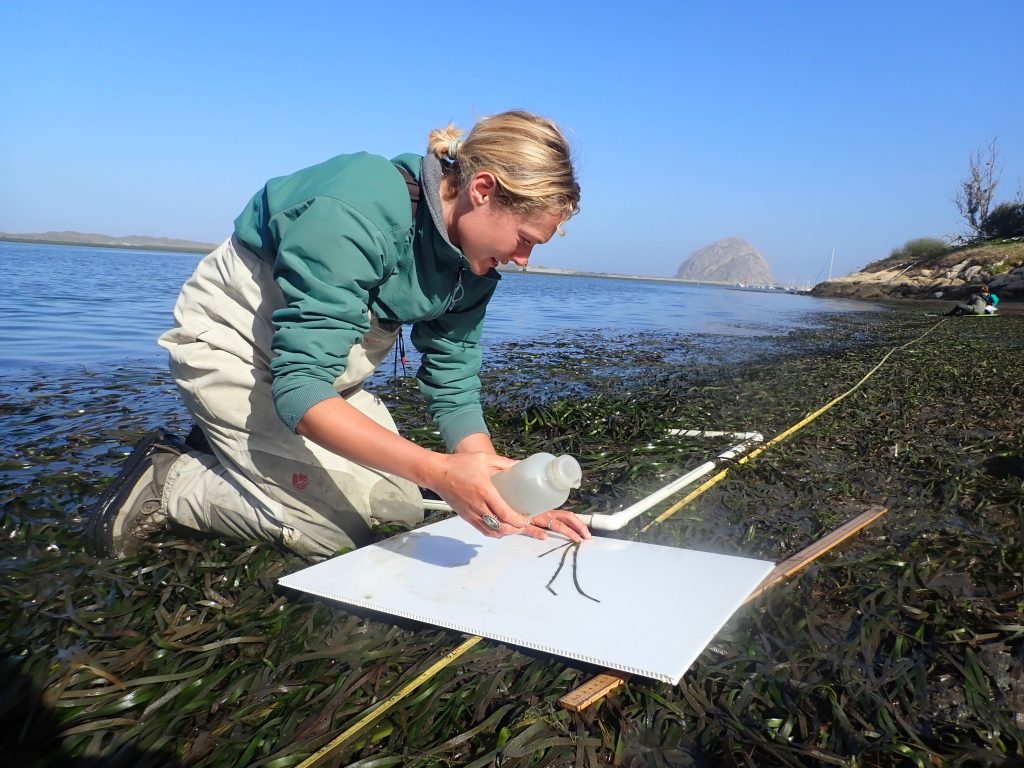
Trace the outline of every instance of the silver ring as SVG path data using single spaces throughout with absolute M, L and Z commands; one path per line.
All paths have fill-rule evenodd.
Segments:
M 493 516 L 489 515 L 482 516 L 482 522 L 488 527 L 495 531 L 499 530 L 501 524 L 499 520 Z

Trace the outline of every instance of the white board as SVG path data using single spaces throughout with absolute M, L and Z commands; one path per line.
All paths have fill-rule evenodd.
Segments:
M 578 553 L 577 576 L 582 590 L 601 602 L 593 602 L 574 587 L 571 550 L 552 588 L 557 596 L 544 588 L 558 567 L 561 551 L 538 557 L 566 541 L 552 534 L 546 542 L 519 535 L 491 540 L 458 518 L 451 518 L 313 565 L 279 580 L 282 585 L 336 601 L 676 684 L 726 621 L 775 565 L 766 561 L 597 537 L 583 543 Z

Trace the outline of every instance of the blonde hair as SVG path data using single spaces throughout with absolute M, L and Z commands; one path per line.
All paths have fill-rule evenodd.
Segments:
M 526 111 L 513 110 L 480 119 L 463 141 L 463 131 L 453 124 L 433 130 L 429 134 L 427 151 L 440 159 L 447 179 L 452 183 L 456 194 L 464 189 L 479 171 L 489 171 L 497 180 L 496 198 L 504 207 L 516 213 L 528 214 L 550 209 L 559 213 L 563 223 L 579 211 L 580 189 L 575 177 L 569 142 L 553 121 Z

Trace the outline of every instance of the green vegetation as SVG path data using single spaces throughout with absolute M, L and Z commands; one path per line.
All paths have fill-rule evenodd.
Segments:
M 893 250 L 887 258 L 894 261 L 921 262 L 932 262 L 953 251 L 953 246 L 943 240 L 925 237 L 911 240 L 907 242 L 901 247 Z
M 1024 236 L 1024 202 L 1006 202 L 998 205 L 989 213 L 983 222 L 981 232 L 986 239 L 1010 238 Z
M 913 268 L 932 268 L 946 257 L 964 250 L 963 246 L 958 247 L 936 238 L 923 237 L 908 241 L 903 246 L 893 249 L 887 257 L 868 264 L 860 271 L 867 272 L 873 272 L 895 270 L 909 270 Z
M 1024 396 L 1024 318 L 1014 316 L 953 320 L 899 312 L 869 312 L 831 317 L 820 331 L 724 340 L 651 334 L 642 345 L 590 335 L 511 345 L 486 374 L 489 416 L 498 446 L 516 456 L 542 449 L 576 454 L 584 468 L 584 488 L 570 500 L 577 510 L 608 511 L 638 499 L 706 458 L 716 447 L 666 438 L 669 427 L 755 429 L 773 437 L 858 381 L 890 350 L 909 341 L 862 388 L 781 444 L 745 464 L 665 522 L 640 534 L 641 521 L 618 535 L 667 545 L 782 560 L 875 503 L 891 508 L 886 516 L 795 577 L 738 611 L 676 687 L 637 678 L 580 715 L 561 710 L 556 700 L 598 671 L 582 664 L 482 641 L 333 753 L 324 765 L 375 766 L 849 766 L 1011 765 L 1024 760 L 1024 595 L 1024 430 L 1015 404 Z M 277 578 L 304 565 L 299 558 L 262 547 L 168 538 L 124 562 L 97 561 L 82 552 L 82 519 L 129 445 L 156 423 L 184 431 L 186 419 L 163 372 L 129 367 L 70 378 L 10 373 L 0 394 L 4 464 L 0 465 L 0 629 L 6 654 L 0 711 L 10 738 L 4 754 L 11 765 L 295 766 L 460 643 L 459 634 L 375 616 L 277 589 Z M 398 379 L 384 393 L 399 424 L 422 443 L 437 444 L 408 379 Z M 746 363 L 718 364 L 739 349 Z
M 866 265 L 861 271 L 870 272 L 905 270 L 911 275 L 913 270 L 923 268 L 948 268 L 958 263 L 969 262 L 983 265 L 989 274 L 997 274 L 1024 265 L 1024 242 L 1021 238 L 1011 239 L 995 239 L 968 245 L 953 246 L 932 238 L 922 238 L 910 241 L 903 246 L 892 251 L 889 256 Z M 939 244 L 945 248 L 945 252 L 940 252 Z

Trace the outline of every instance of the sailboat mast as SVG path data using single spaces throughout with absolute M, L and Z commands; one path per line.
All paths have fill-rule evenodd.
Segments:
M 834 262 L 835 248 L 833 248 L 829 264 L 828 276 L 827 280 L 831 279 Z

